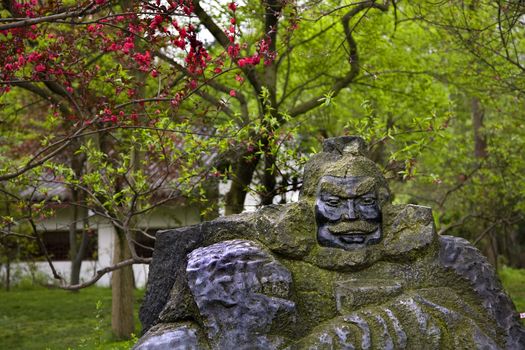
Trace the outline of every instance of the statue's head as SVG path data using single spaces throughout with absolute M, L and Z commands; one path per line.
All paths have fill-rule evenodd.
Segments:
M 389 202 L 390 194 L 386 180 L 374 162 L 365 156 L 366 148 L 364 141 L 358 137 L 339 137 L 325 140 L 323 147 L 323 151 L 312 158 L 305 168 L 305 178 L 302 196 L 311 198 L 315 206 L 315 214 L 317 226 L 317 241 L 322 246 L 352 250 L 379 243 L 383 237 L 382 222 L 382 207 Z

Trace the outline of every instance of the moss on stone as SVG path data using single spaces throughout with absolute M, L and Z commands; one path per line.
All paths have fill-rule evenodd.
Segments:
M 444 348 L 502 348 L 510 340 L 517 344 L 522 341 L 513 335 L 522 331 L 514 325 L 511 305 L 492 271 L 477 251 L 465 241 L 437 236 L 430 208 L 412 205 L 390 205 L 388 187 L 377 166 L 363 156 L 365 147 L 363 141 L 352 136 L 327 141 L 324 151 L 312 157 L 305 167 L 303 193 L 298 203 L 267 206 L 254 213 L 247 213 L 218 219 L 188 230 L 188 237 L 194 235 L 188 247 L 206 246 L 226 240 L 239 239 L 259 242 L 264 253 L 275 257 L 291 274 L 291 290 L 275 284 L 256 292 L 269 297 L 289 301 L 291 308 L 295 307 L 293 315 L 276 316 L 268 330 L 268 339 L 283 339 L 278 348 L 294 349 L 385 348 L 431 349 Z M 379 243 L 352 250 L 320 246 L 317 242 L 314 207 L 320 178 L 327 175 L 341 177 L 350 176 L 367 176 L 374 179 L 381 203 L 383 237 Z M 177 279 L 161 318 L 161 323 L 191 319 L 203 326 L 202 317 L 196 309 L 185 279 Z M 175 261 L 184 261 L 181 257 L 169 261 L 172 267 Z M 510 315 L 496 314 L 502 310 Z

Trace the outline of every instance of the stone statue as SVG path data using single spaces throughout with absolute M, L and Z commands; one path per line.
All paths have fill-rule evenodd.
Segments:
M 165 349 L 525 349 L 525 332 L 511 301 L 502 288 L 494 270 L 481 253 L 464 239 L 436 234 L 430 208 L 412 205 L 392 205 L 387 183 L 377 166 L 365 156 L 365 144 L 359 137 L 340 137 L 324 141 L 323 152 L 313 156 L 305 167 L 301 199 L 296 203 L 266 206 L 255 212 L 226 217 L 194 226 L 159 232 L 151 266 L 146 296 L 140 315 L 145 333 L 135 346 L 136 350 Z

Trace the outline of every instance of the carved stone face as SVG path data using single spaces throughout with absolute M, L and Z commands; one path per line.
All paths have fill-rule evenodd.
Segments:
M 382 216 L 375 187 L 375 181 L 372 177 L 362 176 L 341 177 L 329 176 L 323 176 L 320 180 L 316 200 L 315 211 L 317 226 L 317 242 L 322 246 L 352 250 L 378 243 L 382 237 L 382 231 L 381 226 Z

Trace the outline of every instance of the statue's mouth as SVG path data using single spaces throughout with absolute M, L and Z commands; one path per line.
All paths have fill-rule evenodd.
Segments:
M 364 234 L 356 233 L 350 233 L 352 234 L 348 234 L 338 235 L 338 238 L 345 243 L 350 244 L 360 244 L 364 243 L 366 238 Z
M 377 244 L 382 239 L 382 233 L 381 222 L 361 220 L 347 220 L 343 219 L 335 222 L 327 222 L 318 228 L 317 237 L 320 244 L 324 246 L 331 247 L 342 248 L 348 250 L 360 249 L 367 245 Z

